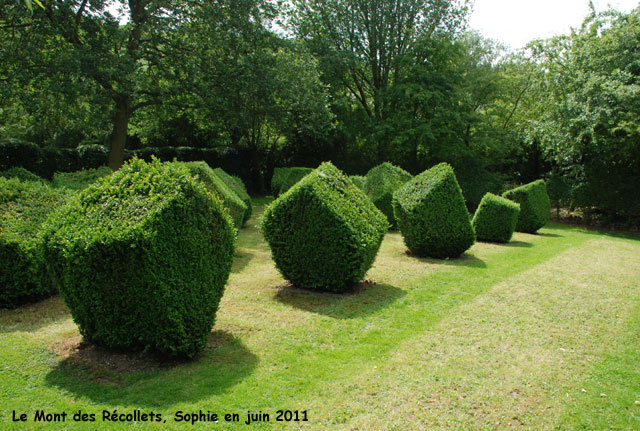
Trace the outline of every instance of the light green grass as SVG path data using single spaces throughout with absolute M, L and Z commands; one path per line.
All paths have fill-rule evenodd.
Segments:
M 256 228 L 266 200 L 257 200 L 254 216 L 239 233 L 235 264 L 219 312 L 209 348 L 195 361 L 161 366 L 138 356 L 109 355 L 103 360 L 86 353 L 91 349 L 76 349 L 81 339 L 60 298 L 0 313 L 0 422 L 2 429 L 122 429 L 126 428 L 195 429 L 190 425 L 173 422 L 174 411 L 237 412 L 243 421 L 247 410 L 274 413 L 276 409 L 308 410 L 308 423 L 229 424 L 222 422 L 199 425 L 207 429 L 417 430 L 422 429 L 640 429 L 640 367 L 640 240 L 554 225 L 541 229 L 540 235 L 516 234 L 508 245 L 477 243 L 460 259 L 443 261 L 407 256 L 400 234 L 388 234 L 368 278 L 372 281 L 355 294 L 339 295 L 300 291 L 287 286 L 274 268 L 267 245 Z M 100 413 L 103 409 L 131 412 L 136 409 L 163 413 L 167 424 L 81 424 L 35 425 L 31 420 L 35 410 Z M 10 423 L 12 409 L 29 413 L 27 425 Z

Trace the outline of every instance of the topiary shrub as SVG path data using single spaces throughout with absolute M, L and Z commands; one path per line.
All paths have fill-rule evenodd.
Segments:
M 510 241 L 516 226 L 520 209 L 520 205 L 512 201 L 487 192 L 481 201 L 472 220 L 472 224 L 476 233 L 477 239 L 481 241 L 498 242 L 505 243 Z
M 285 193 L 305 176 L 313 171 L 313 169 L 304 167 L 292 167 L 288 168 L 288 172 L 283 180 L 279 192 L 279 196 Z
M 306 176 L 292 188 L 266 208 L 261 227 L 272 253 L 276 266 L 285 278 L 297 287 L 340 292 L 347 290 L 362 279 L 374 260 L 388 226 L 384 216 L 363 193 L 340 171 L 330 163 L 323 163 L 320 167 Z
M 224 206 L 231 216 L 235 228 L 239 229 L 243 226 L 244 217 L 247 211 L 247 207 L 237 194 L 226 184 L 224 180 L 217 175 L 205 162 L 184 162 L 183 164 L 188 168 L 192 175 L 196 176 L 205 186 L 209 192 L 215 194 L 218 198 L 222 200 Z
M 4 171 L 0 172 L 0 176 L 8 179 L 11 178 L 16 178 L 23 181 L 30 181 L 45 182 L 44 179 L 22 167 L 14 167 Z
M 162 163 L 156 159 L 149 163 L 133 158 L 111 176 L 103 178 L 83 191 L 66 206 L 49 218 L 43 231 L 48 269 L 82 334 L 86 340 L 103 346 L 134 351 L 151 351 L 164 355 L 193 357 L 206 346 L 233 259 L 235 231 L 228 213 L 223 208 L 222 202 L 193 177 L 185 165 L 174 163 Z
M 52 181 L 52 185 L 57 188 L 66 188 L 72 190 L 79 191 L 84 189 L 98 180 L 103 177 L 111 175 L 113 171 L 108 166 L 104 166 L 94 169 L 85 169 L 73 172 L 58 172 L 54 174 Z
M 52 295 L 55 289 L 45 275 L 41 238 L 38 234 L 49 213 L 57 209 L 65 202 L 67 195 L 64 191 L 53 189 L 41 181 L 22 181 L 16 178 L 8 179 L 0 177 L 0 308 L 11 308 Z
M 520 212 L 516 227 L 516 231 L 528 233 L 534 233 L 546 224 L 550 217 L 551 205 L 544 180 L 538 180 L 513 189 L 503 193 L 503 197 L 520 204 Z
M 394 214 L 406 245 L 414 255 L 438 258 L 451 258 L 459 256 L 475 242 L 475 236 L 461 191 L 451 166 L 445 163 L 441 163 L 415 177 L 395 192 L 393 198 Z
M 387 161 L 373 168 L 367 173 L 365 183 L 364 190 L 377 208 L 384 213 L 389 222 L 391 230 L 397 229 L 397 224 L 393 212 L 392 199 L 393 193 L 411 179 L 413 176 L 401 168 L 393 165 Z
M 287 168 L 281 167 L 275 167 L 273 173 L 271 181 L 271 193 L 274 198 L 278 197 L 279 192 L 283 182 L 287 174 Z
M 243 182 L 237 177 L 232 176 L 227 173 L 221 168 L 216 168 L 212 171 L 221 178 L 225 183 L 244 203 L 247 209 L 245 210 L 243 218 L 242 225 L 246 223 L 251 216 L 252 212 L 252 204 L 251 199 L 245 187 Z
M 359 188 L 364 191 L 365 183 L 366 179 L 365 176 L 355 175 L 348 176 L 354 184 Z

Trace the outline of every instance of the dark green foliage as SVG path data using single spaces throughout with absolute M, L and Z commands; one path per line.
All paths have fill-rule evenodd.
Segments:
M 290 167 L 292 168 L 287 168 L 287 172 L 283 180 L 279 191 L 279 195 L 282 195 L 292 187 L 306 175 L 313 171 L 313 168 L 299 167 Z
M 546 188 L 546 183 L 542 180 L 537 180 L 530 183 L 513 189 L 503 193 L 503 197 L 520 204 L 520 211 L 516 231 L 530 233 L 534 233 L 546 224 L 550 217 L 550 212 L 551 208 L 550 201 Z
M 516 226 L 520 209 L 520 205 L 512 201 L 487 192 L 481 201 L 472 220 L 472 224 L 476 233 L 477 239 L 481 241 L 498 242 L 505 243 L 510 241 Z
M 392 199 L 393 193 L 401 187 L 408 181 L 412 179 L 412 175 L 401 168 L 387 162 L 385 162 L 373 168 L 367 173 L 364 190 L 377 208 L 384 213 L 389 222 L 391 229 L 397 229 L 397 224 L 393 212 Z
M 467 164 L 465 167 L 455 168 L 456 177 L 459 182 L 467 207 L 471 211 L 475 211 L 484 196 L 488 193 L 497 193 L 500 191 L 501 181 L 499 176 L 484 169 L 474 164 Z
M 4 171 L 0 172 L 0 176 L 8 179 L 11 178 L 16 178 L 23 181 L 38 181 L 42 182 L 45 181 L 44 179 L 22 167 L 14 167 Z
M 0 141 L 0 170 L 5 170 L 17 166 L 22 167 L 32 172 L 37 172 L 37 168 L 41 160 L 41 154 L 40 149 L 37 144 L 32 143 L 15 139 L 8 139 Z
M 363 193 L 340 171 L 330 163 L 323 163 L 320 167 L 307 176 L 286 193 L 266 208 L 262 224 L 262 230 L 271 248 L 273 258 L 279 271 L 297 287 L 341 292 L 349 289 L 363 278 L 373 262 L 388 226 L 384 216 Z
M 226 184 L 224 180 L 209 167 L 206 162 L 186 162 L 184 163 L 192 174 L 202 181 L 208 191 L 214 194 L 220 199 L 232 218 L 235 229 L 240 229 L 243 224 L 245 215 L 247 212 L 247 207 L 237 194 Z
M 251 198 L 247 192 L 246 188 L 244 184 L 240 178 L 236 177 L 230 175 L 220 168 L 216 168 L 212 171 L 221 178 L 225 183 L 244 203 L 246 207 L 243 217 L 242 225 L 244 225 L 251 216 L 252 212 L 252 205 Z
M 153 351 L 164 355 L 193 357 L 206 346 L 233 259 L 235 231 L 230 218 L 219 199 L 196 180 L 184 165 L 177 163 L 162 163 L 156 160 L 148 164 L 138 159 L 133 159 L 112 175 L 94 184 L 83 191 L 65 207 L 48 219 L 43 233 L 48 269 L 82 334 L 90 342 L 112 348 Z
M 54 174 L 52 181 L 52 185 L 57 188 L 63 187 L 69 189 L 79 191 L 84 189 L 101 178 L 112 174 L 112 170 L 106 166 L 92 169 L 85 169 L 73 172 L 59 172 Z
M 365 183 L 366 179 L 365 176 L 355 175 L 348 176 L 354 184 L 359 188 L 364 191 Z
M 445 163 L 441 163 L 417 176 L 394 193 L 393 200 L 394 214 L 406 245 L 413 254 L 423 256 L 438 258 L 457 257 L 470 247 L 475 241 L 475 236 L 461 191 L 451 166 Z
M 53 294 L 56 290 L 45 276 L 41 239 L 38 234 L 49 213 L 59 208 L 68 196 L 64 191 L 53 189 L 41 181 L 22 181 L 16 178 L 8 179 L 0 177 L 0 308 L 12 308 L 24 303 L 40 299 Z
M 271 181 L 271 193 L 274 198 L 278 196 L 283 183 L 288 172 L 288 168 L 282 167 L 276 167 L 274 169 Z

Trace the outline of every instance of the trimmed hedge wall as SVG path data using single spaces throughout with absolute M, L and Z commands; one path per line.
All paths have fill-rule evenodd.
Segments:
M 466 208 L 462 193 L 451 166 L 445 163 L 441 163 L 417 176 L 395 192 L 393 198 L 394 213 L 406 245 L 414 255 L 438 258 L 451 258 L 459 256 L 475 242 L 475 234 L 470 220 L 470 216 Z
M 252 212 L 252 203 L 251 198 L 247 192 L 246 188 L 244 184 L 240 178 L 232 176 L 227 173 L 221 168 L 216 168 L 212 171 L 221 178 L 225 183 L 244 203 L 246 207 L 243 218 L 242 225 L 243 225 L 248 221 L 251 216 Z
M 364 190 L 377 208 L 384 213 L 389 222 L 391 229 L 396 230 L 397 225 L 393 211 L 392 199 L 393 193 L 405 184 L 405 183 L 413 178 L 411 174 L 399 167 L 387 162 L 385 162 L 373 168 L 367 173 L 366 177 Z
M 134 351 L 152 351 L 163 355 L 193 357 L 206 346 L 233 259 L 235 232 L 230 218 L 220 201 L 192 176 L 186 166 L 176 163 L 146 162 L 134 158 L 112 175 L 98 181 L 83 191 L 66 206 L 49 218 L 43 231 L 48 269 L 82 334 L 86 340 L 103 346 Z
M 510 241 L 517 223 L 520 210 L 520 205 L 514 202 L 487 192 L 481 201 L 472 220 L 472 224 L 476 233 L 476 236 L 479 241 L 484 241 L 506 243 Z
M 343 173 L 330 163 L 324 163 L 266 208 L 261 227 L 272 253 L 277 268 L 295 287 L 341 292 L 348 290 L 363 278 L 375 259 L 377 253 L 388 226 L 386 219 L 361 190 L 356 187 Z
M 283 180 L 279 191 L 279 195 L 281 195 L 288 191 L 291 188 L 298 182 L 308 174 L 314 170 L 312 168 L 300 167 L 292 167 L 288 169 L 288 170 Z
M 528 233 L 535 233 L 547 223 L 550 217 L 551 205 L 549 197 L 547 193 L 545 181 L 541 180 L 537 180 L 527 184 L 513 189 L 503 193 L 503 197 L 520 204 L 520 212 L 516 227 L 516 231 Z
M 355 175 L 348 176 L 354 184 L 359 188 L 364 191 L 365 183 L 366 179 L 365 176 Z
M 112 171 L 108 166 L 104 166 L 94 169 L 88 169 L 72 172 L 58 172 L 54 174 L 52 181 L 52 185 L 57 188 L 62 187 L 73 190 L 80 191 L 92 184 L 100 178 L 111 175 Z
M 49 213 L 59 208 L 67 198 L 67 192 L 53 189 L 41 181 L 22 181 L 16 178 L 8 179 L 0 177 L 0 308 L 11 308 L 55 294 L 55 288 L 45 275 L 42 243 L 39 232 Z
M 196 176 L 205 186 L 208 191 L 216 195 L 221 201 L 233 220 L 233 224 L 236 229 L 240 229 L 243 224 L 245 215 L 247 211 L 247 207 L 237 194 L 226 184 L 224 180 L 213 171 L 205 162 L 200 161 L 198 162 L 181 162 L 188 168 L 192 175 Z

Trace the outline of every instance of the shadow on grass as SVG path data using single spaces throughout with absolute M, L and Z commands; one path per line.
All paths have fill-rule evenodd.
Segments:
M 479 268 L 486 268 L 487 266 L 484 261 L 478 258 L 472 254 L 464 253 L 457 258 L 449 259 L 441 259 L 422 257 L 412 254 L 408 249 L 405 252 L 407 256 L 422 262 L 435 265 L 460 266 Z
M 529 248 L 533 247 L 533 244 L 526 242 L 514 240 L 511 241 L 507 243 L 498 244 L 506 247 L 519 248 Z
M 12 310 L 0 310 L 0 333 L 19 332 L 36 332 L 42 328 L 55 324 L 60 321 L 71 317 L 68 308 L 60 296 L 55 296 L 35 303 L 24 305 Z
M 339 319 L 350 319 L 368 315 L 388 306 L 400 298 L 406 295 L 406 291 L 387 284 L 378 284 L 373 282 L 365 281 L 357 284 L 353 291 L 341 294 L 335 293 L 318 292 L 310 290 L 296 288 L 289 284 L 283 285 L 276 294 L 275 299 L 279 302 L 303 310 Z
M 532 235 L 534 235 L 543 237 L 560 238 L 565 237 L 562 235 L 556 234 L 554 233 L 542 232 L 538 232 Z
M 238 273 L 242 271 L 249 263 L 252 259 L 254 257 L 252 253 L 247 252 L 243 252 L 236 250 L 234 255 L 234 259 L 231 271 L 233 273 Z
M 184 402 L 194 402 L 220 393 L 237 384 L 253 372 L 258 362 L 258 357 L 252 353 L 233 335 L 224 331 L 213 331 L 206 349 L 191 361 L 163 360 L 145 353 L 123 353 L 80 342 L 68 349 L 68 355 L 62 354 L 63 358 L 46 377 L 46 384 L 71 393 L 80 398 L 87 398 L 97 403 L 145 407 L 165 407 Z

